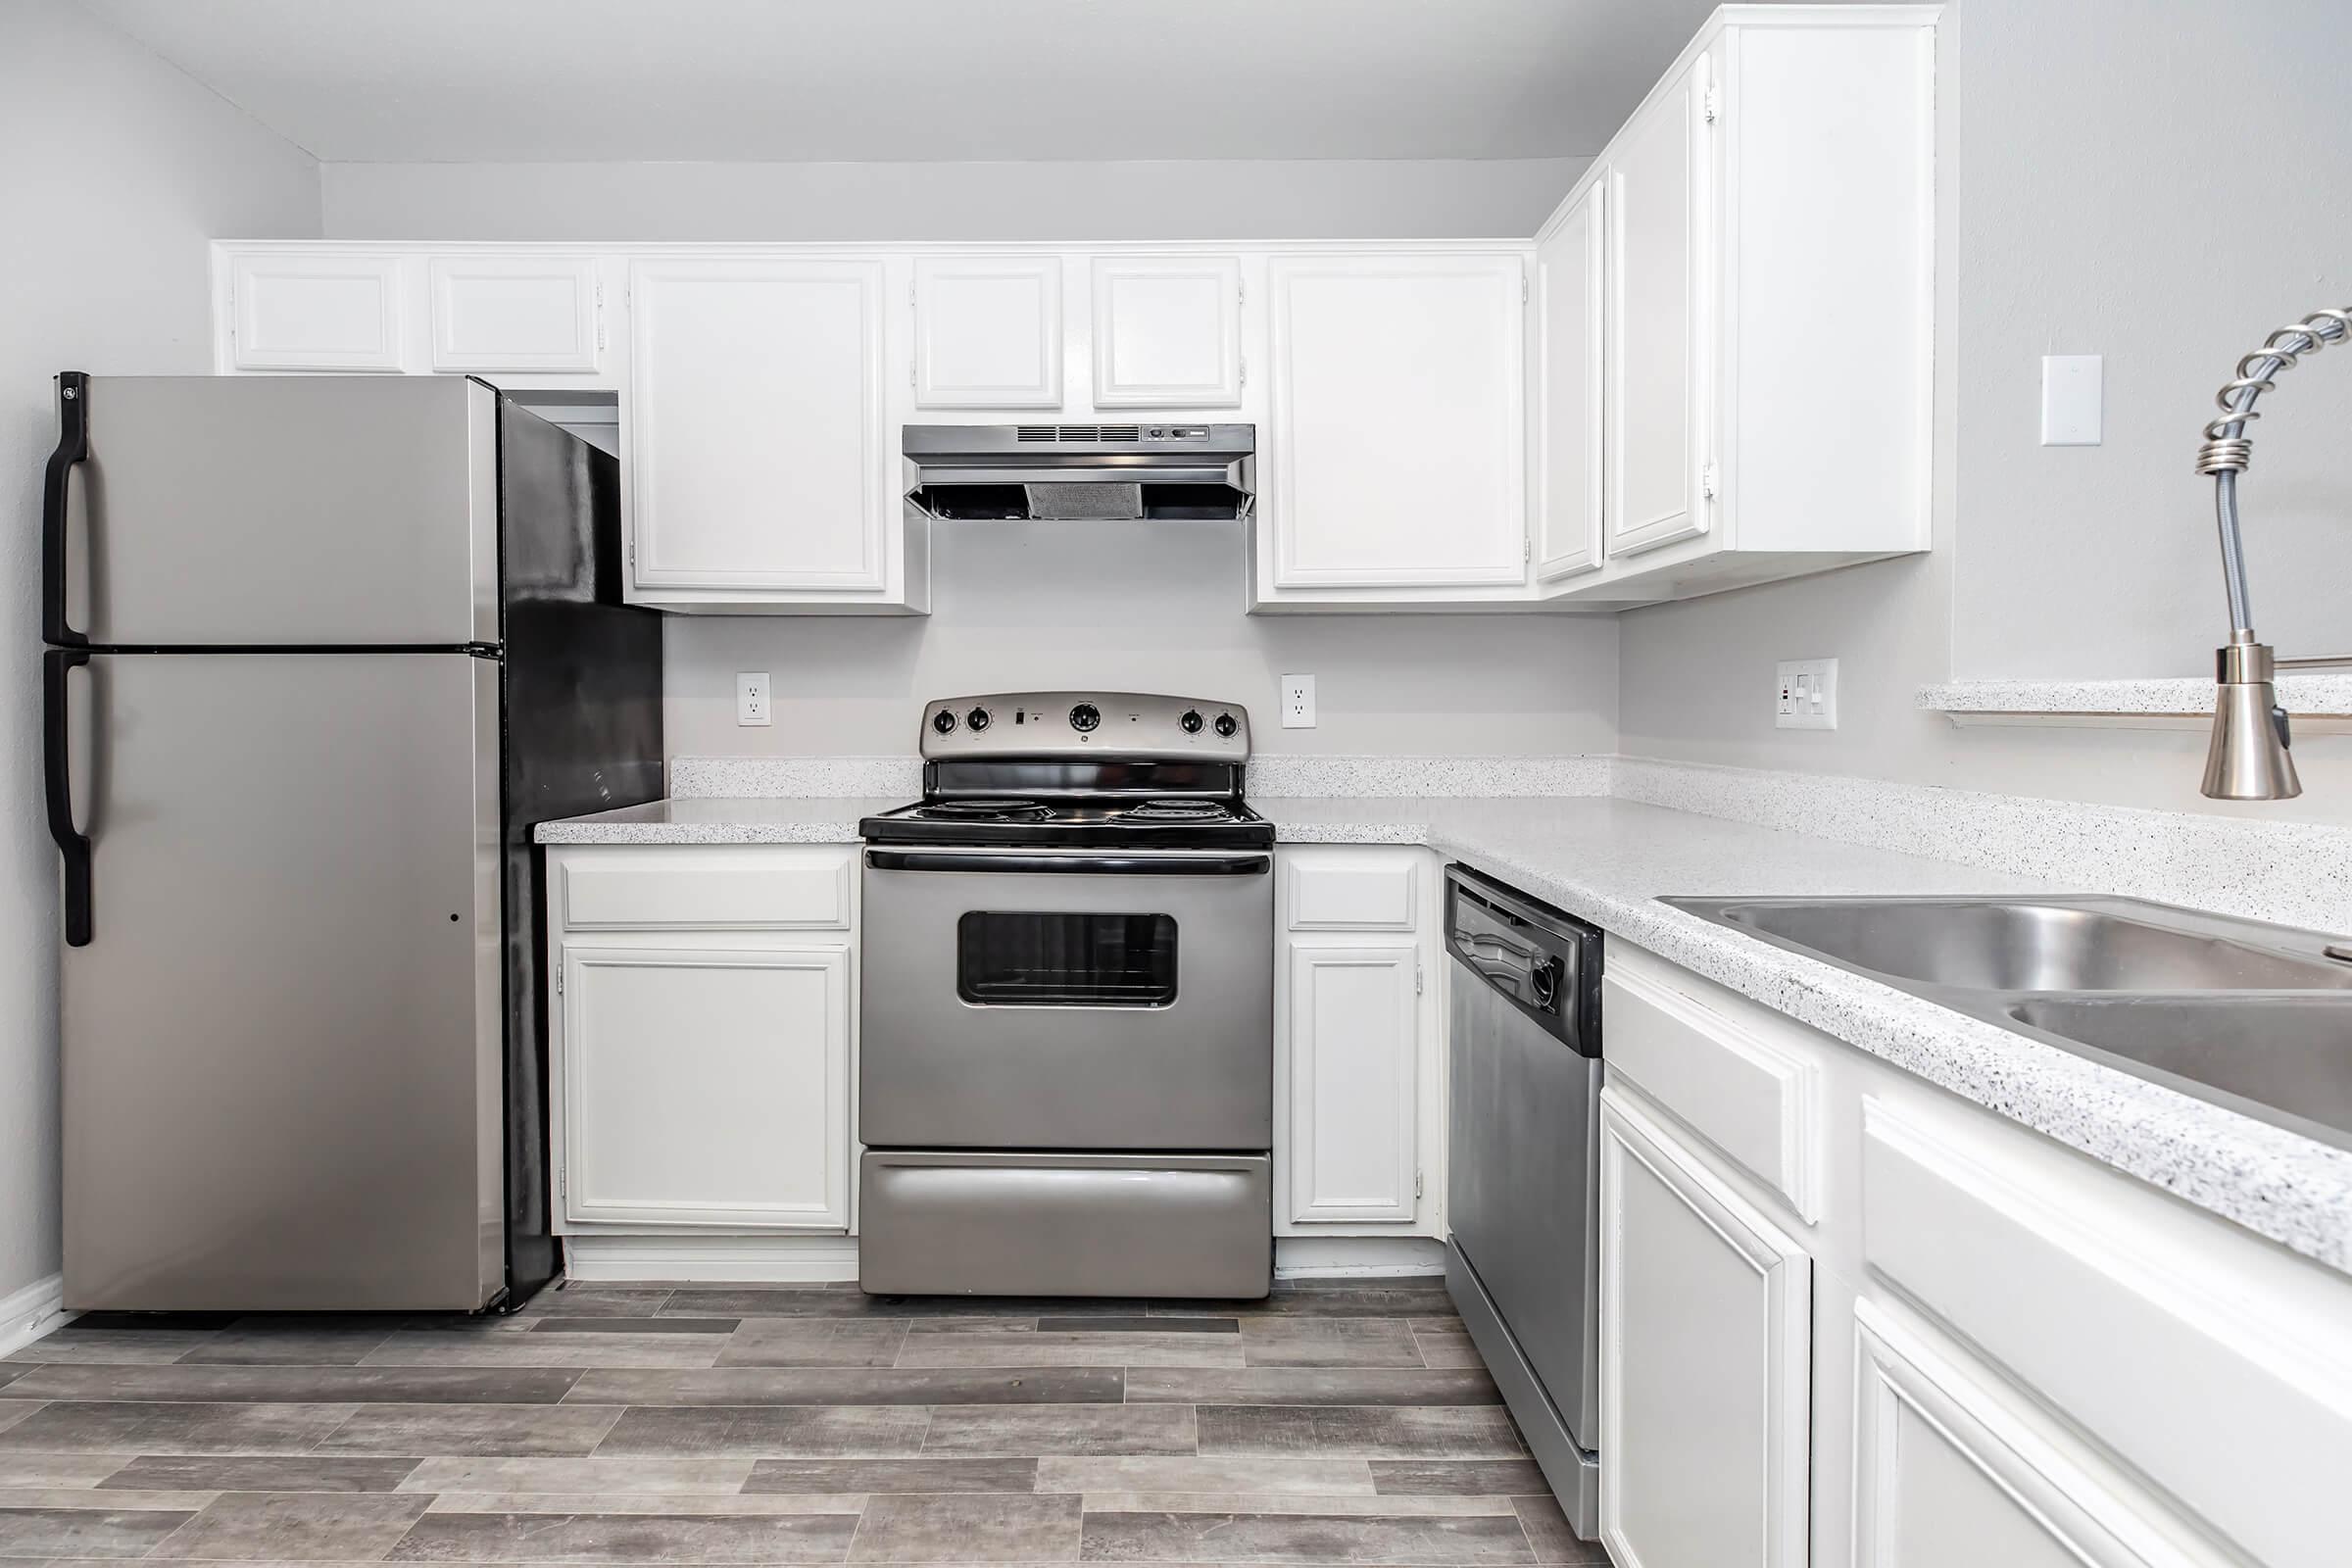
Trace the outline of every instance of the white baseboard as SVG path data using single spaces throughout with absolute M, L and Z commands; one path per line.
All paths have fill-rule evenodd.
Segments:
M 858 1276 L 858 1244 L 854 1238 L 822 1236 L 573 1235 L 564 1238 L 568 1278 L 584 1282 L 681 1281 L 701 1283 L 813 1283 L 854 1282 Z
M 1430 1238 L 1400 1237 L 1282 1237 L 1276 1239 L 1275 1273 L 1278 1280 L 1324 1278 L 1357 1278 L 1368 1279 L 1442 1276 L 1446 1268 L 1445 1244 Z
M 21 1350 L 70 1320 L 74 1315 L 62 1309 L 62 1274 L 51 1274 L 0 1298 L 0 1356 Z
M 854 1282 L 858 1277 L 858 1243 L 855 1238 L 796 1236 L 573 1235 L 564 1238 L 567 1277 L 579 1282 L 809 1283 Z M 1445 1270 L 1445 1247 L 1434 1239 L 1394 1237 L 1283 1237 L 1275 1240 L 1275 1275 L 1281 1281 L 1323 1278 L 1373 1279 L 1442 1276 Z

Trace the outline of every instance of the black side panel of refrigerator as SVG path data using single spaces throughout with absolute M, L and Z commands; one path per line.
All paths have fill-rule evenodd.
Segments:
M 660 614 L 621 604 L 620 477 L 616 459 L 502 398 L 500 416 L 504 676 L 502 726 L 507 1042 L 507 1307 L 517 1306 L 557 1272 L 548 1144 L 546 977 L 542 974 L 547 904 L 543 854 L 532 842 L 532 829 L 543 821 L 651 801 L 662 795 L 662 631 Z

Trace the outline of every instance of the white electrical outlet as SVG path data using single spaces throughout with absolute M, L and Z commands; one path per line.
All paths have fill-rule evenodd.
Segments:
M 771 724 L 771 681 L 768 672 L 738 672 L 736 676 L 736 720 L 739 726 L 765 726 Z
M 1280 699 L 1281 726 L 1285 728 L 1311 728 L 1317 726 L 1315 677 L 1311 675 L 1286 675 L 1280 677 Z
M 1838 664 L 1837 659 L 1783 661 L 1776 665 L 1777 680 L 1775 717 L 1776 727 L 1806 729 L 1837 729 Z

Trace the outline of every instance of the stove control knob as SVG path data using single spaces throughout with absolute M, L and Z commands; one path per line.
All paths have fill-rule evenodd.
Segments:
M 1094 731 L 1102 721 L 1100 712 L 1095 705 L 1080 702 L 1071 709 L 1068 716 L 1071 727 L 1082 733 Z
M 1181 729 L 1188 734 L 1197 734 L 1202 729 L 1204 721 L 1201 714 L 1196 710 L 1188 710 L 1180 715 L 1179 722 Z
M 974 732 L 985 730 L 992 722 L 991 715 L 986 709 L 976 707 L 968 712 L 964 721 L 967 728 Z
M 952 733 L 956 729 L 957 721 L 954 711 L 942 710 L 935 713 L 931 721 L 931 726 L 938 734 L 945 735 Z
M 1214 722 L 1214 728 L 1219 737 L 1230 738 L 1238 731 L 1239 724 L 1236 718 L 1229 712 L 1219 713 Z

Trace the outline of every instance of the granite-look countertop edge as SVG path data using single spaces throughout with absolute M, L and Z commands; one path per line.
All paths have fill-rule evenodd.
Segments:
M 673 798 L 538 824 L 533 836 L 542 845 L 670 845 L 858 844 L 859 819 L 905 804 L 903 799 L 849 797 L 763 798 Z

